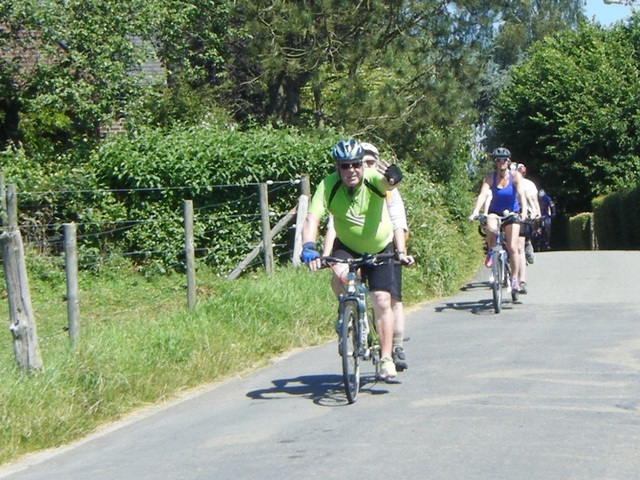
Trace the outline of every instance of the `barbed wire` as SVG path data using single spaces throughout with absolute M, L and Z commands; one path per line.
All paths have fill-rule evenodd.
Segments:
M 56 190 L 52 189 L 29 191 L 20 191 L 16 192 L 18 196 L 25 195 L 41 195 L 47 193 L 103 193 L 153 192 L 162 191 L 190 190 L 197 189 L 212 189 L 233 188 L 253 186 L 258 186 L 264 183 L 270 186 L 285 186 L 296 185 L 300 183 L 300 177 L 292 179 L 279 181 L 273 180 L 267 180 L 263 182 L 254 182 L 216 185 L 189 185 L 169 187 L 138 187 L 115 189 L 91 189 L 69 190 Z
M 20 204 L 23 212 L 43 210 L 45 218 L 27 213 L 20 216 L 19 228 L 25 231 L 24 240 L 26 246 L 40 253 L 58 255 L 64 252 L 64 236 L 62 232 L 66 223 L 73 223 L 77 226 L 76 237 L 79 246 L 78 255 L 82 268 L 97 268 L 117 258 L 134 259 L 144 259 L 145 263 L 158 258 L 166 268 L 185 269 L 184 246 L 178 240 L 166 250 L 146 249 L 136 249 L 129 251 L 119 243 L 132 229 L 149 228 L 152 232 L 155 225 L 172 224 L 181 225 L 185 222 L 183 208 L 176 208 L 172 215 L 155 218 L 109 218 L 85 219 L 93 212 L 85 213 L 81 207 L 76 214 L 81 218 L 76 222 L 66 222 L 58 221 L 47 223 L 48 210 L 69 208 L 70 201 L 49 202 L 49 197 L 45 203 Z M 257 200 L 259 190 L 230 199 L 198 206 L 194 210 L 195 241 L 194 250 L 198 258 L 215 258 L 219 253 L 219 246 L 203 246 L 201 242 L 214 242 L 220 231 L 233 231 L 234 225 L 241 221 L 245 233 L 235 243 L 227 232 L 224 242 L 224 251 L 234 252 L 232 256 L 242 258 L 240 252 L 245 251 L 249 254 L 260 240 L 261 220 L 260 206 Z M 236 184 L 204 186 L 195 185 L 171 187 L 136 188 L 118 189 L 52 190 L 17 192 L 20 196 L 47 196 L 55 198 L 55 194 L 117 194 L 130 192 L 147 193 L 193 190 L 257 187 L 260 183 Z M 300 183 L 298 178 L 294 180 L 267 182 L 269 196 L 277 196 Z M 283 243 L 273 243 L 274 253 L 278 260 L 292 255 L 290 246 Z M 272 219 L 285 217 L 291 209 L 270 209 L 269 215 Z M 262 256 L 257 256 L 243 268 L 250 270 L 258 268 L 263 264 Z M 153 199 L 153 203 L 161 204 L 171 200 L 175 208 L 175 197 Z M 248 236 L 246 226 L 255 223 L 255 233 Z M 284 228 L 276 236 L 286 235 L 290 229 Z M 239 204 L 243 205 L 243 211 L 235 212 Z M 206 228 L 197 228 L 198 223 Z M 222 270 L 228 269 L 221 263 Z M 74 206 L 71 202 L 71 212 Z

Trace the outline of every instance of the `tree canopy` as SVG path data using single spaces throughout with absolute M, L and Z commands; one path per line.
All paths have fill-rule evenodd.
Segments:
M 494 136 L 512 149 L 515 157 L 527 165 L 530 172 L 541 181 L 541 186 L 558 198 L 561 206 L 569 212 L 590 211 L 593 197 L 636 185 L 640 178 L 640 82 L 640 58 L 638 54 L 640 46 L 640 17 L 634 16 L 629 23 L 606 29 L 598 25 L 584 24 L 575 31 L 566 31 L 536 44 L 526 61 L 513 69 L 510 83 L 502 92 L 496 104 L 494 120 Z
M 430 173 L 437 182 L 464 182 L 474 124 L 487 122 L 487 113 L 511 65 L 520 60 L 533 42 L 554 31 L 574 28 L 583 19 L 580 0 L 516 1 L 371 0 L 363 3 L 344 0 L 234 0 L 37 0 L 2 0 L 0 99 L 0 142 L 49 154 L 99 141 L 102 126 L 121 119 L 131 131 L 149 125 L 165 128 L 177 124 L 196 124 L 220 118 L 235 120 L 241 126 L 295 126 L 305 129 L 329 129 L 383 143 L 396 157 Z M 148 66 L 155 61 L 160 68 L 150 75 Z

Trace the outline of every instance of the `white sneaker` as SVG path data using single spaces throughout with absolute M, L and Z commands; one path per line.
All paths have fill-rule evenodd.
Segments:
M 390 357 L 382 357 L 380 364 L 380 368 L 379 377 L 382 379 L 393 379 L 397 374 L 396 368 L 392 358 Z

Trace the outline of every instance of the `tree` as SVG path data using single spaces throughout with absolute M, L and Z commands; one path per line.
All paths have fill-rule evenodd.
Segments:
M 640 178 L 640 116 L 638 112 L 640 68 L 638 50 L 640 46 L 640 18 L 634 15 L 627 25 L 618 25 L 611 29 L 603 29 L 600 25 L 582 24 L 576 32 L 567 31 L 537 44 L 526 62 L 513 69 L 511 83 L 501 94 L 496 105 L 494 120 L 495 135 L 513 150 L 515 157 L 526 163 L 545 189 L 557 196 L 560 205 L 571 213 L 591 210 L 590 202 L 596 196 L 634 185 Z
M 225 5 L 209 0 L 123 0 L 16 0 L 10 3 L 5 0 L 0 7 L 4 21 L 0 27 L 0 73 L 0 108 L 2 112 L 2 143 L 22 144 L 36 151 L 58 151 L 100 138 L 100 127 L 122 118 L 134 123 L 162 122 L 162 97 L 171 98 L 173 91 L 182 92 L 185 85 L 197 95 L 197 88 L 219 81 L 224 37 L 227 23 L 227 9 Z M 144 68 L 151 60 L 155 61 L 161 69 Z

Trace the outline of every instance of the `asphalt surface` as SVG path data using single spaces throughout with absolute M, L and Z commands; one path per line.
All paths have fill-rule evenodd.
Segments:
M 274 478 L 333 479 L 355 478 L 382 479 L 563 479 L 640 479 L 640 292 L 637 287 L 640 251 L 626 252 L 544 252 L 528 270 L 529 294 L 494 314 L 485 269 L 455 296 L 423 305 L 410 313 L 407 322 L 409 370 L 399 374 L 395 383 L 372 382 L 370 364 L 365 365 L 366 382 L 355 405 L 347 405 L 342 387 L 337 342 L 295 353 L 255 373 L 201 390 L 172 404 L 150 409 L 104 429 L 76 444 L 30 457 L 0 469 L 0 478 L 19 480 L 270 479 Z

